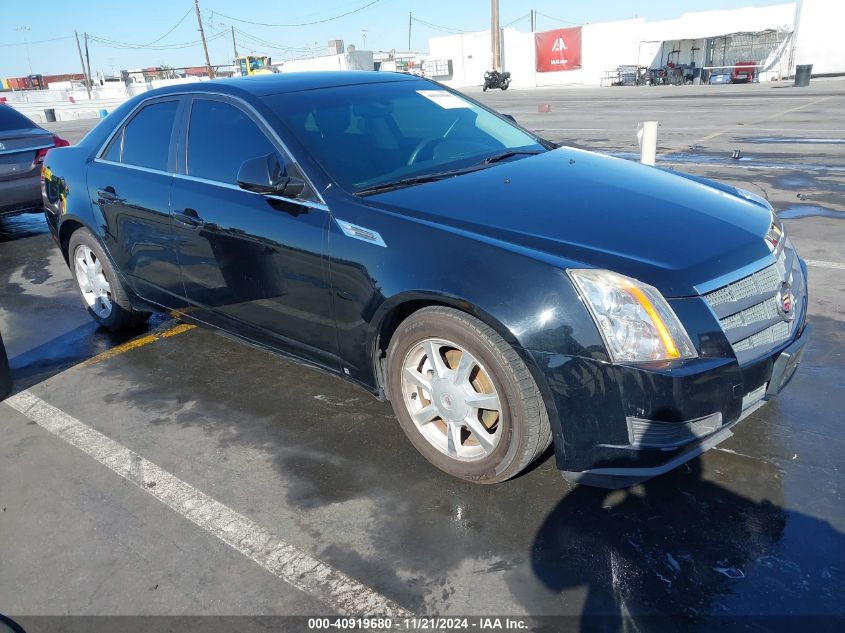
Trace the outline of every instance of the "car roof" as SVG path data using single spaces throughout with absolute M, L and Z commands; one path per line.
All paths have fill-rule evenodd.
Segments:
M 175 85 L 156 91 L 159 95 L 171 92 L 183 92 L 217 90 L 222 92 L 241 93 L 246 92 L 256 96 L 264 96 L 274 94 L 353 85 L 383 83 L 405 81 L 421 81 L 418 77 L 402 73 L 373 71 L 314 71 L 310 72 L 294 72 L 231 78 Z

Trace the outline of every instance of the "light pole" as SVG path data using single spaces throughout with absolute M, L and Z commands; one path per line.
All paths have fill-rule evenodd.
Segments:
M 31 30 L 31 26 L 24 26 L 15 26 L 14 30 L 22 33 L 23 42 L 25 46 L 28 64 L 29 70 L 29 75 L 33 74 L 30 55 L 27 38 L 27 33 Z
M 363 45 L 362 46 L 363 50 L 367 50 L 366 47 L 366 42 L 368 30 L 366 29 L 362 29 L 361 32 L 362 37 L 363 41 Z

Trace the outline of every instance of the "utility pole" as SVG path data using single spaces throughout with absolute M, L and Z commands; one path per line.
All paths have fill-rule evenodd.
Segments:
M 412 49 L 411 48 L 411 42 L 412 24 L 413 20 L 412 16 L 412 12 L 409 12 L 408 33 L 408 49 L 409 53 Z
M 23 42 L 26 50 L 26 52 L 29 70 L 29 74 L 32 75 L 33 73 L 30 53 L 28 41 L 27 34 L 32 28 L 29 26 L 19 26 L 14 28 L 14 30 L 22 33 Z
M 199 5 L 199 0 L 194 0 L 196 15 L 198 23 L 198 31 L 199 31 L 203 47 L 209 78 L 214 79 L 215 75 L 214 70 L 211 65 L 210 59 L 204 32 Z
M 85 84 L 89 101 L 91 100 L 91 85 L 90 78 L 87 73 L 84 61 L 77 31 L 74 31 L 80 62 L 82 67 Z
M 234 58 L 237 59 L 238 55 L 237 47 L 235 37 L 235 33 L 233 25 L 231 28 L 232 41 L 234 53 Z
M 491 34 L 492 46 L 493 66 L 495 70 L 501 70 L 501 46 L 499 12 L 499 0 L 491 0 Z
M 530 16 L 531 32 L 536 32 L 536 10 L 532 9 L 530 12 Z
M 90 63 L 89 49 L 88 44 L 88 35 L 86 31 L 84 34 L 84 45 L 87 70 L 88 84 L 93 85 Z

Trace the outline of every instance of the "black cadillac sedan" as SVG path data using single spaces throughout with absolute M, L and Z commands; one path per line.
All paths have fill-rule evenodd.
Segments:
M 465 480 L 488 484 L 512 478 L 553 443 L 557 464 L 569 480 L 619 487 L 665 472 L 731 436 L 735 424 L 778 392 L 793 375 L 806 340 L 807 272 L 767 201 L 742 190 L 589 152 L 554 146 L 467 97 L 424 79 L 399 74 L 347 72 L 279 75 L 199 83 L 142 93 L 116 110 L 77 146 L 49 152 L 43 171 L 43 194 L 49 224 L 92 317 L 108 329 L 132 327 L 154 310 L 178 310 L 191 319 L 352 380 L 392 403 L 400 425 L 414 446 L 437 467 Z

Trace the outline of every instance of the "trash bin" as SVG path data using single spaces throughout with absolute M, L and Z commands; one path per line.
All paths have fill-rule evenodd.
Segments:
M 7 356 L 1 334 L 0 335 L 0 400 L 4 399 L 12 390 L 13 384 Z
M 811 63 L 806 65 L 797 65 L 795 74 L 794 85 L 800 87 L 805 87 L 809 85 L 811 77 L 813 65 Z
M 44 111 L 47 123 L 48 122 L 56 122 L 56 116 L 55 109 L 52 108 L 48 108 L 44 110 Z

